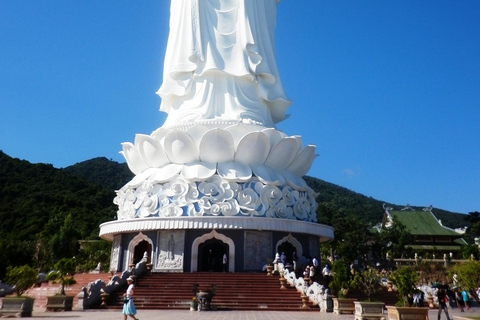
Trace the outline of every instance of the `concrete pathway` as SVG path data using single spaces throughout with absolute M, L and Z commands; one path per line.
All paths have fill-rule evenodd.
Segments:
M 346 315 L 336 315 L 331 313 L 311 312 L 292 312 L 270 311 L 205 311 L 201 312 L 182 310 L 139 310 L 137 316 L 141 320 L 187 320 L 191 319 L 200 320 L 308 320 L 314 319 L 323 320 L 353 320 L 354 316 L 350 314 Z M 112 311 L 110 310 L 88 310 L 84 311 L 60 312 L 34 312 L 32 318 L 39 319 L 51 319 L 58 320 L 62 319 L 69 320 L 122 320 L 123 316 L 119 310 Z M 449 309 L 450 316 L 457 320 L 464 320 L 461 318 L 476 317 L 480 317 L 480 308 L 473 308 L 465 312 L 461 313 L 456 309 Z M 429 320 L 437 320 L 437 310 L 429 310 Z M 446 320 L 445 314 L 442 313 L 441 320 Z

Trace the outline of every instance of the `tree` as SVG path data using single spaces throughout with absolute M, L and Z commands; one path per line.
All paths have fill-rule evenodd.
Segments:
M 58 293 L 60 295 L 65 295 L 65 286 L 74 285 L 76 282 L 73 276 L 75 269 L 75 262 L 73 259 L 63 258 L 56 263 L 54 267 L 56 271 L 53 271 L 47 275 L 47 279 L 56 282 L 60 283 L 60 287 Z
M 20 296 L 27 290 L 36 282 L 37 276 L 37 272 L 31 267 L 27 265 L 12 267 L 11 266 L 7 268 L 6 278 L 6 282 L 11 285 L 15 287 L 18 296 Z
M 474 212 L 469 212 L 465 219 L 466 220 L 471 224 L 470 226 L 467 230 L 467 232 L 472 239 L 470 240 L 472 240 L 476 237 L 480 237 L 480 212 L 476 211 Z
M 408 255 L 412 250 L 405 246 L 411 242 L 411 236 L 408 232 L 405 225 L 400 222 L 395 216 L 391 227 L 386 227 L 382 228 L 379 235 L 377 240 L 380 245 L 382 257 L 385 257 L 388 252 L 391 258 L 399 258 L 406 254 Z
M 418 276 L 416 272 L 410 267 L 406 266 L 403 266 L 391 273 L 389 278 L 392 282 L 392 283 L 396 285 L 398 292 L 402 299 L 398 302 L 405 306 L 409 305 L 408 296 L 412 294 L 416 291 L 416 285 L 418 281 Z
M 356 217 L 355 216 L 346 214 L 345 211 L 337 211 L 331 212 L 332 215 L 331 224 L 334 229 L 334 233 L 335 239 L 330 244 L 336 256 L 350 262 L 361 258 L 368 253 L 368 248 L 367 243 L 372 237 L 367 224 Z
M 375 268 L 369 266 L 365 269 L 354 273 L 353 280 L 353 285 L 359 288 L 366 293 L 369 301 L 371 301 L 371 296 L 380 289 L 380 284 L 381 276 Z
M 76 256 L 77 267 L 76 268 L 77 272 L 88 272 L 92 270 L 100 263 L 102 267 L 102 271 L 109 271 L 110 258 L 112 245 L 110 242 L 103 240 L 91 240 L 89 241 L 85 241 L 81 249 Z
M 459 286 L 461 289 L 469 291 L 478 287 L 480 283 L 480 261 L 470 261 L 463 264 L 458 264 L 454 266 L 454 271 L 457 276 L 459 282 Z
M 346 297 L 348 291 L 353 285 L 352 279 L 352 275 L 349 270 L 349 266 L 348 262 L 344 259 L 339 259 L 334 262 L 332 270 L 333 274 L 333 279 L 331 283 L 332 287 L 339 289 L 338 293 L 339 297 Z

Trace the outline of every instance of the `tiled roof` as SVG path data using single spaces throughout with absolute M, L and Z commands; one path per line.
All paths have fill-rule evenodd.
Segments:
M 405 225 L 410 234 L 415 235 L 447 236 L 458 237 L 459 239 L 462 235 L 449 228 L 442 226 L 433 214 L 432 212 L 428 211 L 404 210 L 398 210 L 394 211 L 389 211 L 389 213 L 392 217 L 392 218 L 396 217 L 401 223 Z

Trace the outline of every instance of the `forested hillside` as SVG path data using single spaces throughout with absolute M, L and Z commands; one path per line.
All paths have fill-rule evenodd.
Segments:
M 104 222 L 113 220 L 116 213 L 116 208 L 112 201 L 115 195 L 114 191 L 87 181 L 63 170 L 55 168 L 48 164 L 32 164 L 27 161 L 12 158 L 0 151 L 0 279 L 2 279 L 7 266 L 29 264 L 34 265 L 41 270 L 43 266 L 50 266 L 62 257 L 71 257 L 75 254 L 78 247 L 78 239 L 98 239 L 99 225 Z
M 29 264 L 35 266 L 40 270 L 48 270 L 59 258 L 76 256 L 78 249 L 78 240 L 98 239 L 99 227 L 101 223 L 115 219 L 117 207 L 112 203 L 115 196 L 114 190 L 119 189 L 133 177 L 126 164 L 120 164 L 105 158 L 97 158 L 82 162 L 63 169 L 57 169 L 48 164 L 33 164 L 27 161 L 13 158 L 0 151 L 0 280 L 4 275 L 7 266 Z M 375 225 L 381 221 L 384 212 L 382 206 L 384 202 L 353 192 L 345 188 L 311 177 L 305 177 L 307 182 L 319 195 L 317 199 L 319 205 L 318 212 L 319 222 L 330 224 L 331 218 L 339 212 L 346 216 L 353 216 L 367 225 Z M 434 213 L 442 220 L 443 224 L 452 227 L 461 227 L 469 224 L 465 219 L 465 215 L 434 209 Z M 404 206 L 387 204 L 396 208 Z
M 117 190 L 121 188 L 124 184 L 132 179 L 134 175 L 128 168 L 128 167 L 125 163 L 121 164 L 103 157 L 99 157 L 76 164 L 65 168 L 64 170 L 88 181 L 102 186 L 108 189 Z

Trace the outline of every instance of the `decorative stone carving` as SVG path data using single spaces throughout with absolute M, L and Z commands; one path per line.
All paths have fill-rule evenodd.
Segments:
M 310 187 L 303 190 L 293 188 L 287 185 L 281 186 L 267 184 L 255 176 L 242 183 L 229 182 L 218 175 L 214 175 L 202 182 L 192 182 L 179 175 L 174 175 L 167 183 L 157 183 L 153 180 L 147 179 L 136 187 L 126 186 L 117 192 L 115 203 L 119 206 L 118 215 L 119 220 L 154 217 L 207 216 L 231 216 L 262 217 L 288 219 L 316 222 L 316 194 Z
M 121 235 L 115 235 L 113 239 L 111 254 L 110 265 L 110 271 L 116 272 L 118 270 L 119 264 L 119 259 L 121 239 Z
M 244 259 L 244 266 L 245 270 L 262 270 L 262 268 L 266 263 L 269 258 L 271 259 L 273 255 L 272 242 L 272 233 L 263 231 L 264 232 L 256 231 L 245 231 L 245 248 L 244 250 L 245 254 L 248 258 Z
M 182 230 L 176 230 L 174 231 L 163 231 L 158 233 L 157 258 L 155 266 L 155 271 L 183 271 L 184 251 L 184 244 L 185 232 Z

